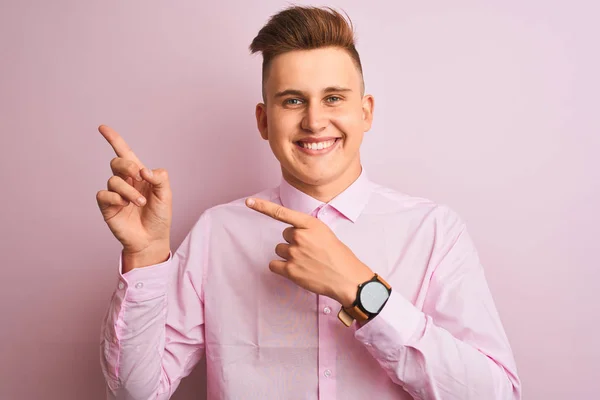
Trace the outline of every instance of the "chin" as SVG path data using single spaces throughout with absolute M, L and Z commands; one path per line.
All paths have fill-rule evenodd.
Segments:
M 334 180 L 339 174 L 335 173 L 330 170 L 329 171 L 317 170 L 312 170 L 308 170 L 296 171 L 293 174 L 296 178 L 306 184 L 315 186 L 318 185 L 322 185 L 330 182 Z

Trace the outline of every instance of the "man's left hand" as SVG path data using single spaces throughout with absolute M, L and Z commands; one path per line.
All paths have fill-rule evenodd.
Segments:
M 285 260 L 273 260 L 268 264 L 271 271 L 289 279 L 299 286 L 317 294 L 324 295 L 336 300 L 345 307 L 349 307 L 354 301 L 356 297 L 358 285 L 372 278 L 374 274 L 370 268 L 359 260 L 349 248 L 339 240 L 327 225 L 318 219 L 311 216 L 262 199 L 253 198 L 246 200 L 246 205 L 255 210 L 272 218 L 291 225 L 283 231 L 283 237 L 287 243 L 279 243 L 275 248 L 275 253 Z

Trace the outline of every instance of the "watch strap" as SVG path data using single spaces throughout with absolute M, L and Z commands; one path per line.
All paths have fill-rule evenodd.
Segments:
M 354 320 L 354 318 L 347 313 L 344 309 L 342 306 L 338 314 L 338 318 L 346 327 L 350 327 Z
M 352 307 L 346 308 L 342 307 L 338 313 L 338 317 L 343 324 L 349 327 L 355 319 L 360 322 L 364 322 L 368 320 L 369 316 L 356 305 Z
M 375 274 L 374 278 L 384 285 L 388 290 L 389 291 L 391 291 L 391 287 L 382 277 L 377 274 Z

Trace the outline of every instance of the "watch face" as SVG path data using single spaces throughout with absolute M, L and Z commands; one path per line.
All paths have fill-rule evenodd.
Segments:
M 370 313 L 378 313 L 388 298 L 389 296 L 388 289 L 380 282 L 373 281 L 365 284 L 362 289 L 360 293 L 360 300 L 361 304 L 366 311 Z

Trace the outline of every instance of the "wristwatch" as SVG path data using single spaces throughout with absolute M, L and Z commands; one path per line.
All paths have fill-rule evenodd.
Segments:
M 349 327 L 355 319 L 359 322 L 364 322 L 369 320 L 376 316 L 381 310 L 389 298 L 391 291 L 391 286 L 382 278 L 378 275 L 374 274 L 373 278 L 365 282 L 358 285 L 357 296 L 355 300 L 351 306 L 346 308 L 342 306 L 338 314 L 338 319 L 348 327 Z

